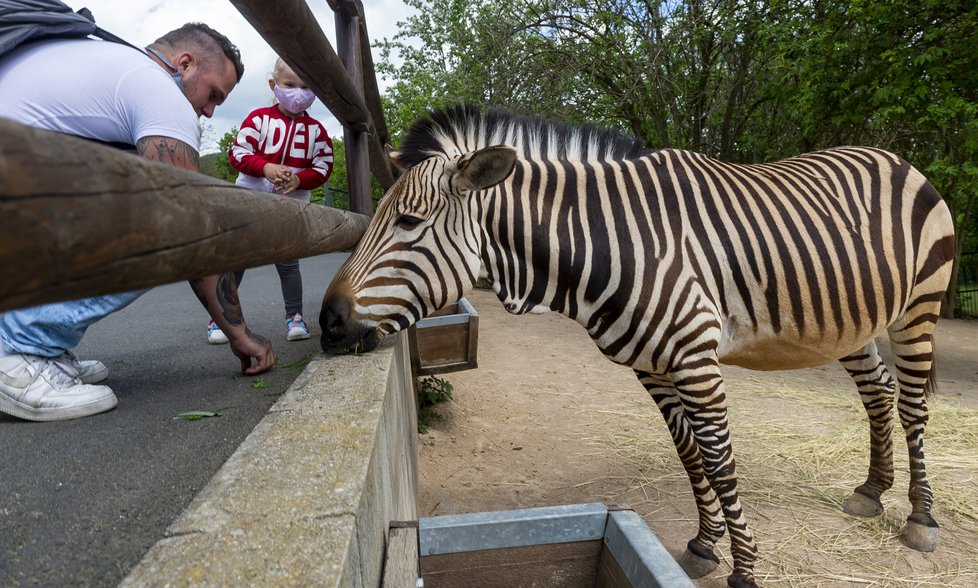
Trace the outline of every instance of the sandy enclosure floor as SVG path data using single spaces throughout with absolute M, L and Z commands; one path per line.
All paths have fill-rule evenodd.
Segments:
M 857 519 L 841 512 L 841 503 L 865 477 L 868 465 L 868 423 L 852 382 L 839 364 L 788 372 L 755 372 L 733 367 L 724 368 L 741 498 L 759 546 L 758 581 L 767 586 L 978 586 L 978 321 L 955 320 L 939 323 L 937 341 L 940 393 L 930 402 L 931 418 L 926 438 L 928 472 L 935 495 L 935 517 L 941 525 L 941 545 L 935 553 L 923 554 L 903 546 L 898 535 L 909 510 L 907 460 L 901 433 L 895 437 L 897 478 L 893 489 L 884 495 L 885 514 L 873 519 Z M 625 503 L 640 513 L 675 557 L 696 533 L 696 512 L 689 484 L 658 411 L 630 370 L 605 360 L 580 326 L 557 314 L 509 316 L 491 291 L 477 290 L 468 296 L 480 316 L 478 369 L 441 376 L 454 386 L 454 399 L 435 408 L 428 433 L 421 435 L 421 515 L 425 516 L 590 502 Z M 718 543 L 722 561 L 717 571 L 695 583 L 702 587 L 725 587 L 730 568 L 728 538 Z M 889 349 L 884 337 L 879 343 L 885 355 Z

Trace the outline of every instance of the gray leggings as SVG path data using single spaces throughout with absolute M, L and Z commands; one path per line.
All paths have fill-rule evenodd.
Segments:
M 285 305 L 286 316 L 289 317 L 297 313 L 302 313 L 302 306 L 303 294 L 302 283 L 298 260 L 284 262 L 275 264 L 275 266 L 280 278 L 282 292 Z M 235 279 L 238 286 L 240 286 L 244 273 L 244 269 L 235 273 Z

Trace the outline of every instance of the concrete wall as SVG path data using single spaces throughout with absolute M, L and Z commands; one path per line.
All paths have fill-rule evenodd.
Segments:
M 313 360 L 217 474 L 122 583 L 123 587 L 150 586 L 184 587 L 269 586 L 379 587 L 389 520 L 417 520 L 417 452 L 416 413 L 406 336 L 399 335 L 394 345 L 361 356 L 319 357 Z

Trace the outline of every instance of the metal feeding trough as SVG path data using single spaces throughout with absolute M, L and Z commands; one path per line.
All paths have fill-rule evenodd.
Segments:
M 408 330 L 408 338 L 413 374 L 417 376 L 426 376 L 477 368 L 478 326 L 478 314 L 467 299 L 461 298 L 456 303 L 449 305 L 412 325 Z
M 693 588 L 691 581 L 638 514 L 628 508 L 592 503 L 584 504 L 421 518 L 417 522 L 391 523 L 383 587 L 438 588 L 509 587 L 524 586 L 562 588 Z

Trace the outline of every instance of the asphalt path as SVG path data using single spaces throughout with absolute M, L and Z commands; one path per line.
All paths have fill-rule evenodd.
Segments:
M 87 418 L 53 423 L 28 423 L 0 413 L 0 586 L 116 586 L 229 457 L 295 379 L 307 361 L 319 354 L 317 319 L 324 290 L 347 254 L 331 254 L 301 260 L 305 315 L 313 332 L 311 339 L 292 343 L 285 339 L 284 309 L 278 276 L 273 265 L 247 270 L 239 293 L 248 327 L 271 340 L 279 362 L 271 372 L 258 376 L 241 376 L 238 362 L 227 345 L 210 345 L 205 341 L 208 317 L 186 282 L 155 288 L 125 309 L 91 326 L 77 353 L 80 359 L 101 359 L 110 369 L 109 384 L 120 400 L 111 412 Z M 221 416 L 190 421 L 174 417 L 189 411 L 217 411 Z

